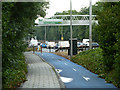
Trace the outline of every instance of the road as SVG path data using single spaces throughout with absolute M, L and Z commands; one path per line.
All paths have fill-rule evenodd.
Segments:
M 59 73 L 61 77 L 60 77 L 61 79 L 64 83 L 67 89 L 68 88 L 116 88 L 113 84 L 107 83 L 106 83 L 104 79 L 98 78 L 98 75 L 93 73 L 81 66 L 74 63 L 69 60 L 68 60 L 63 57 L 56 55 L 52 53 L 42 52 L 44 53 L 37 52 L 35 53 L 44 59 L 44 60 L 55 67 L 57 72 Z

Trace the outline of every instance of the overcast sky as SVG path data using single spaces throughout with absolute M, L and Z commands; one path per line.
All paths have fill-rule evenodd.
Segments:
M 60 12 L 70 10 L 70 0 L 49 0 L 50 2 L 49 9 L 45 12 L 47 12 L 46 18 L 47 18 L 54 15 L 56 12 Z M 89 4 L 89 1 L 91 0 L 72 0 L 72 9 L 75 10 L 80 11 L 81 8 L 87 6 L 88 8 Z M 99 0 L 92 0 L 92 4 L 94 4 Z

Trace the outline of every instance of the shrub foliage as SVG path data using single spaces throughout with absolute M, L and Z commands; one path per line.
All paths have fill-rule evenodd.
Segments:
M 47 7 L 48 3 L 29 2 L 3 2 L 2 5 L 2 43 L 2 51 L 3 59 L 2 57 L 3 69 L 3 88 L 12 88 L 18 85 L 25 80 L 25 74 L 27 71 L 27 66 L 25 63 L 25 59 L 23 53 L 25 51 L 26 45 L 24 41 L 24 38 L 29 34 L 33 32 L 32 28 L 34 27 L 34 22 L 37 17 L 37 15 L 44 16 L 46 15 L 45 11 Z
M 120 12 L 119 14 L 120 10 L 120 2 L 109 2 L 108 4 L 108 2 L 103 4 L 103 9 L 102 11 L 98 13 L 98 19 L 99 23 L 97 27 L 98 32 L 99 36 L 99 42 L 101 49 L 102 47 L 103 53 L 102 51 L 103 57 L 104 70 L 106 74 L 110 73 L 111 71 L 115 71 L 113 72 L 114 76 L 111 78 L 114 78 L 113 83 L 114 81 L 119 88 L 120 86 L 120 55 L 119 57 L 120 53 Z

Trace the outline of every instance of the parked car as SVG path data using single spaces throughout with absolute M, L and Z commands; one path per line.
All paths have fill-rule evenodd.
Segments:
M 98 47 L 100 45 L 97 43 L 92 43 L 92 46 L 94 46 Z
M 60 48 L 59 44 L 57 42 L 55 48 L 55 49 Z
M 85 44 L 80 42 L 77 42 L 77 47 L 81 47 L 85 46 Z

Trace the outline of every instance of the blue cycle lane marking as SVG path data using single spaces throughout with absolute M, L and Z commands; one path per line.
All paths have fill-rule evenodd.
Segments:
M 68 88 L 116 88 L 113 84 L 107 83 L 106 83 L 104 79 L 98 78 L 98 75 L 91 72 L 85 68 L 80 65 L 78 65 L 74 63 L 69 60 L 64 58 L 64 57 L 59 56 L 52 53 L 44 53 L 36 52 L 36 54 L 43 58 L 45 61 L 54 66 L 59 74 L 60 74 L 61 78 L 61 79 L 64 83 L 67 89 Z

